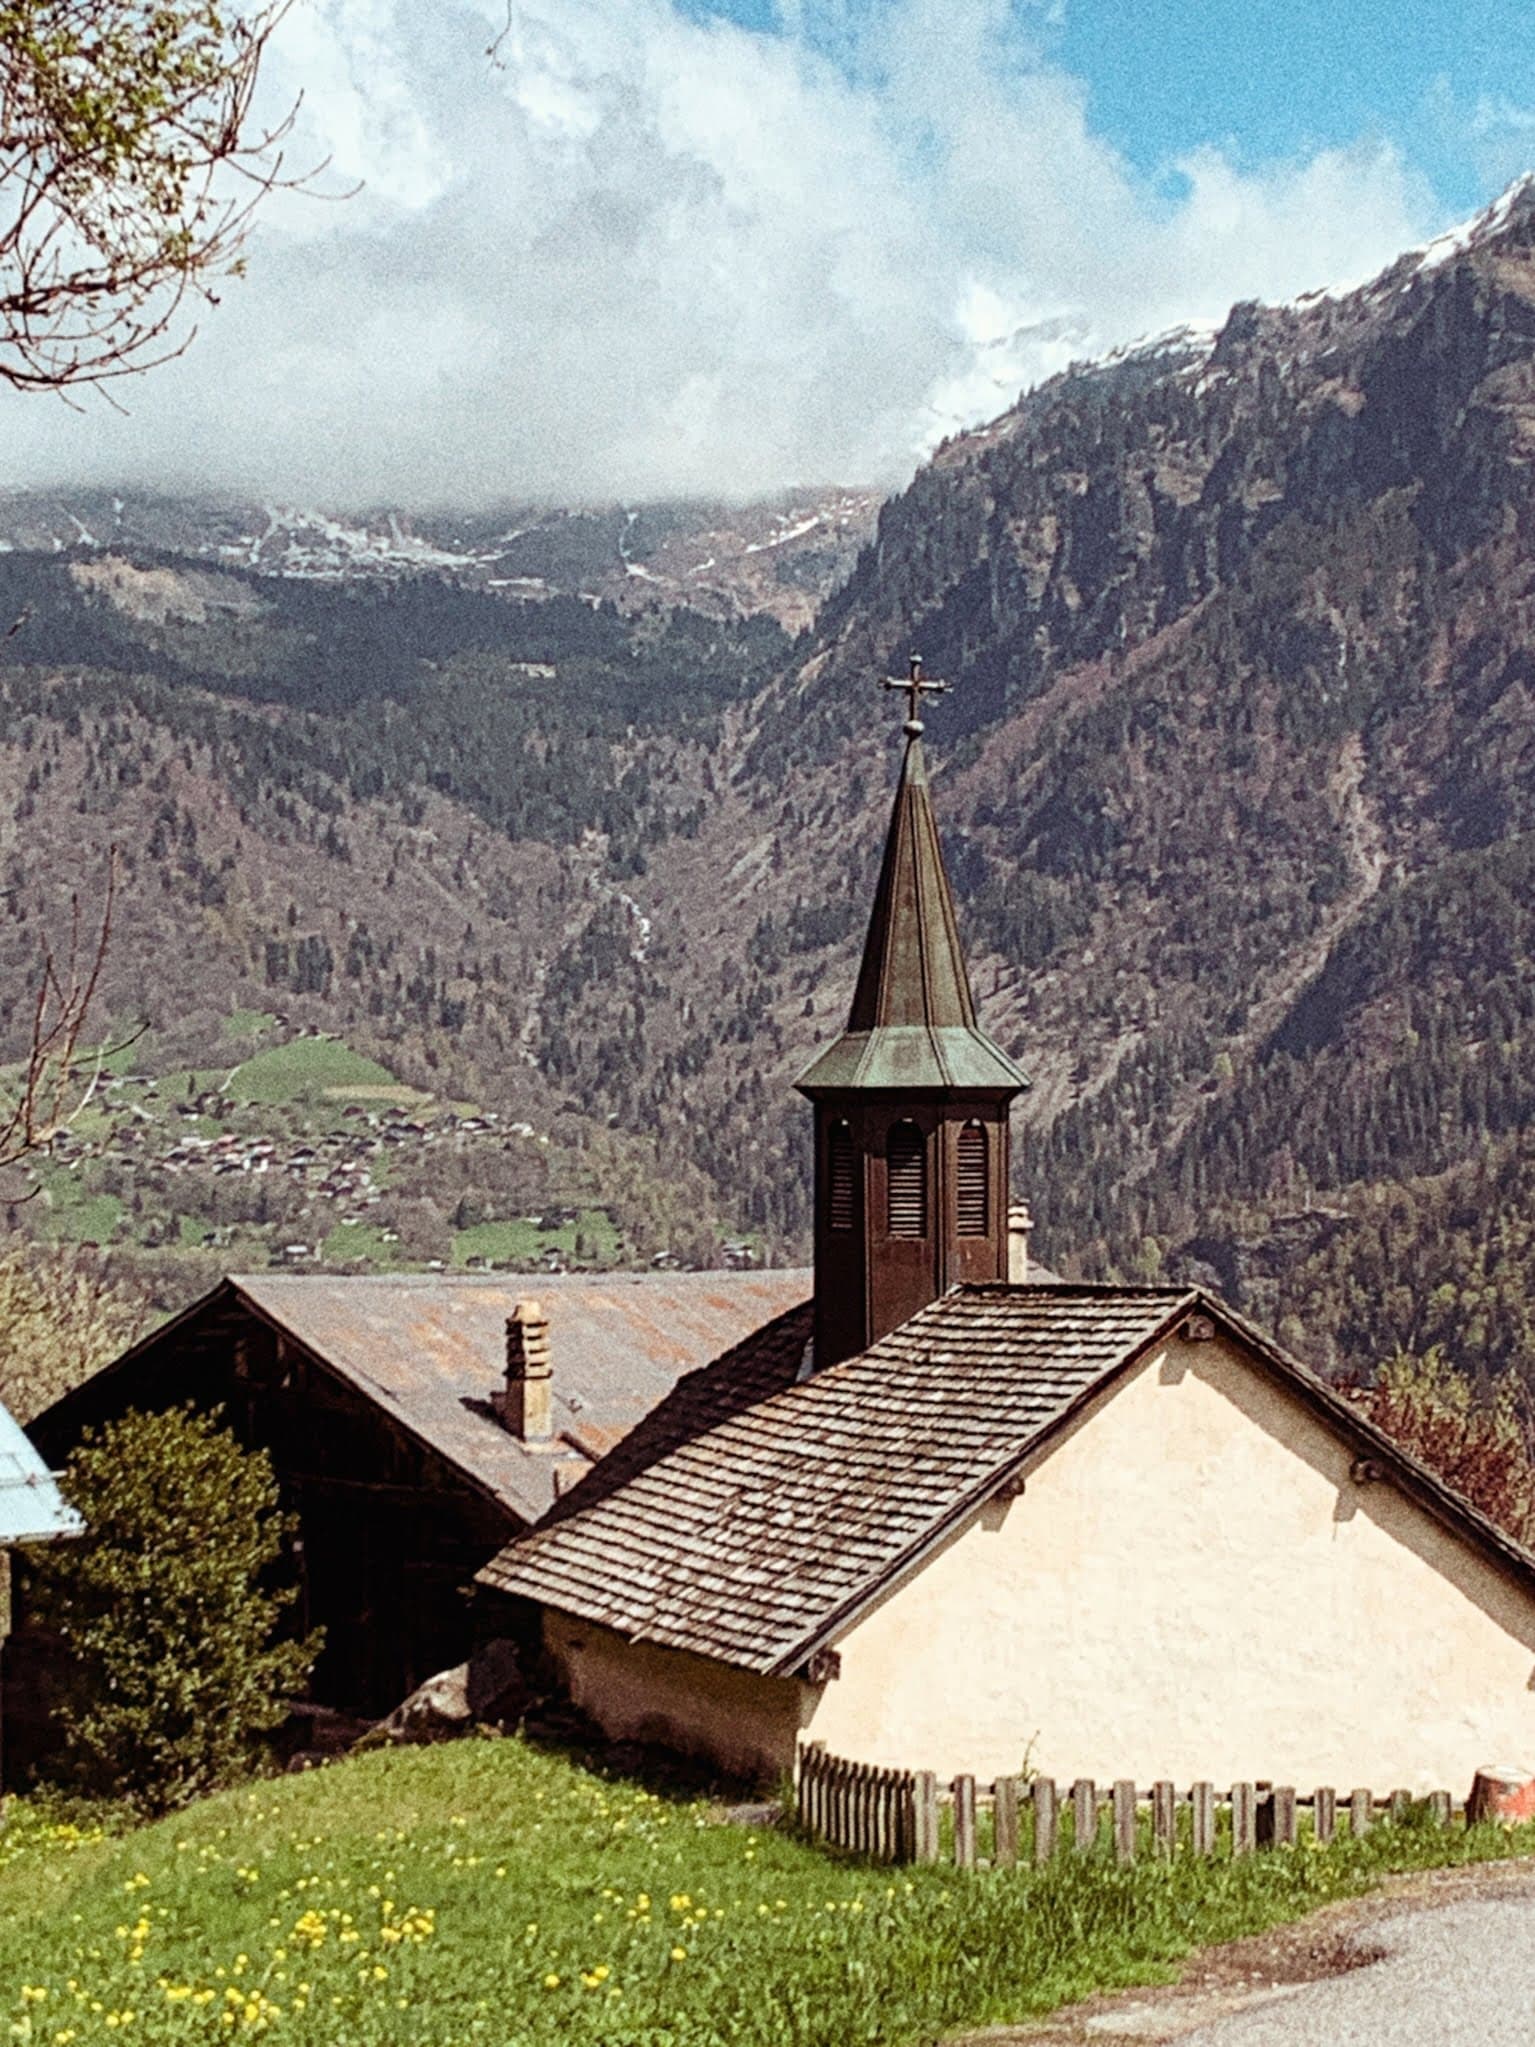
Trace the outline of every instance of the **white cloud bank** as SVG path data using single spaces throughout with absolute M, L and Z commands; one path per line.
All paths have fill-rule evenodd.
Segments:
M 837 64 L 798 29 L 810 0 L 773 36 L 687 18 L 665 0 L 530 0 L 514 7 L 496 65 L 484 53 L 503 17 L 495 0 L 302 0 L 269 57 L 271 103 L 305 92 L 296 153 L 331 154 L 331 182 L 366 181 L 349 201 L 283 197 L 264 213 L 245 282 L 231 285 L 184 358 L 117 389 L 126 417 L 89 398 L 82 416 L 45 397 L 3 398 L 0 481 L 228 488 L 339 505 L 756 493 L 799 483 L 898 481 L 941 433 L 997 413 L 1026 385 L 1086 354 L 1186 318 L 1216 318 L 1238 297 L 1278 298 L 1362 277 L 1440 226 L 1427 191 L 1390 147 L 1373 143 L 1255 172 L 1205 150 L 1172 165 L 1174 196 L 1147 191 L 1092 129 L 1082 87 L 1032 53 L 1004 0 L 898 0 L 844 34 Z

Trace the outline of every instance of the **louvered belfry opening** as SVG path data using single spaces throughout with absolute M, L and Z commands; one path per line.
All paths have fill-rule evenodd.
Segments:
M 928 1227 L 927 1153 L 925 1140 L 918 1124 L 908 1119 L 902 1119 L 891 1126 L 887 1139 L 887 1232 L 890 1237 L 917 1239 L 926 1238 Z
M 844 1119 L 830 1125 L 827 1136 L 827 1220 L 829 1229 L 839 1234 L 853 1232 L 857 1221 L 856 1177 L 857 1159 L 851 1127 Z
M 956 1232 L 961 1237 L 986 1237 L 990 1229 L 990 1213 L 987 1132 L 982 1124 L 973 1120 L 962 1127 L 957 1138 L 956 1207 Z

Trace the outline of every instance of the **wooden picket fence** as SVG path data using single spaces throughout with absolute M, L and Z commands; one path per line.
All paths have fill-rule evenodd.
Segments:
M 1170 1780 L 1160 1780 L 1143 1793 L 1133 1780 L 1118 1780 L 1109 1788 L 1081 1778 L 1064 1795 L 1052 1779 L 1009 1777 L 983 1787 L 966 1774 L 941 1787 L 935 1773 L 876 1767 L 830 1756 L 819 1742 L 801 1745 L 796 1774 L 796 1813 L 802 1830 L 828 1845 L 882 1863 L 934 1863 L 943 1858 L 943 1811 L 952 1812 L 949 1843 L 956 1867 L 1014 1866 L 1023 1854 L 1040 1866 L 1068 1847 L 1082 1854 L 1111 1846 L 1117 1861 L 1130 1864 L 1147 1845 L 1155 1855 L 1214 1855 L 1219 1842 L 1234 1856 L 1296 1844 L 1299 1810 L 1309 1808 L 1314 1839 L 1329 1842 L 1344 1823 L 1356 1837 L 1364 1834 L 1379 1816 L 1398 1822 L 1415 1801 L 1405 1789 L 1380 1797 L 1365 1787 L 1342 1794 L 1325 1786 L 1307 1794 L 1261 1781 L 1239 1782 L 1225 1791 L 1208 1782 L 1195 1783 L 1182 1795 Z M 1447 1790 L 1426 1801 L 1436 1821 L 1447 1825 L 1458 1809 Z

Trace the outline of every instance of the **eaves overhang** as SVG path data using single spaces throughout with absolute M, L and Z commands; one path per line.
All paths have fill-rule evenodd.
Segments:
M 1398 1488 L 1443 1528 L 1512 1576 L 1528 1594 L 1535 1595 L 1535 1556 L 1365 1416 L 1329 1384 L 1217 1296 L 1194 1289 L 1171 1304 L 1164 1320 L 1065 1407 L 1021 1448 L 987 1474 L 903 1552 L 816 1627 L 762 1670 L 764 1675 L 804 1677 L 807 1661 L 820 1649 L 834 1645 L 879 1601 L 912 1577 L 928 1559 L 1001 1492 L 1046 1457 L 1085 1412 L 1104 1399 L 1194 1315 L 1208 1318 L 1355 1451 L 1366 1451 Z
M 812 1102 L 822 1096 L 850 1092 L 928 1092 L 938 1094 L 991 1094 L 1011 1098 L 1029 1088 L 1028 1076 L 977 1027 L 965 1025 L 880 1025 L 868 1031 L 847 1031 L 817 1056 L 793 1085 Z

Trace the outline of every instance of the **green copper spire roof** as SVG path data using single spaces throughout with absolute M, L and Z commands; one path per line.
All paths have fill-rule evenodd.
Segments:
M 912 715 L 906 725 L 908 740 L 847 1030 L 814 1060 L 795 1085 L 809 1097 L 840 1090 L 954 1090 L 1017 1093 L 1029 1084 L 1020 1070 L 978 1027 L 932 805 L 921 740 L 921 723 Z

